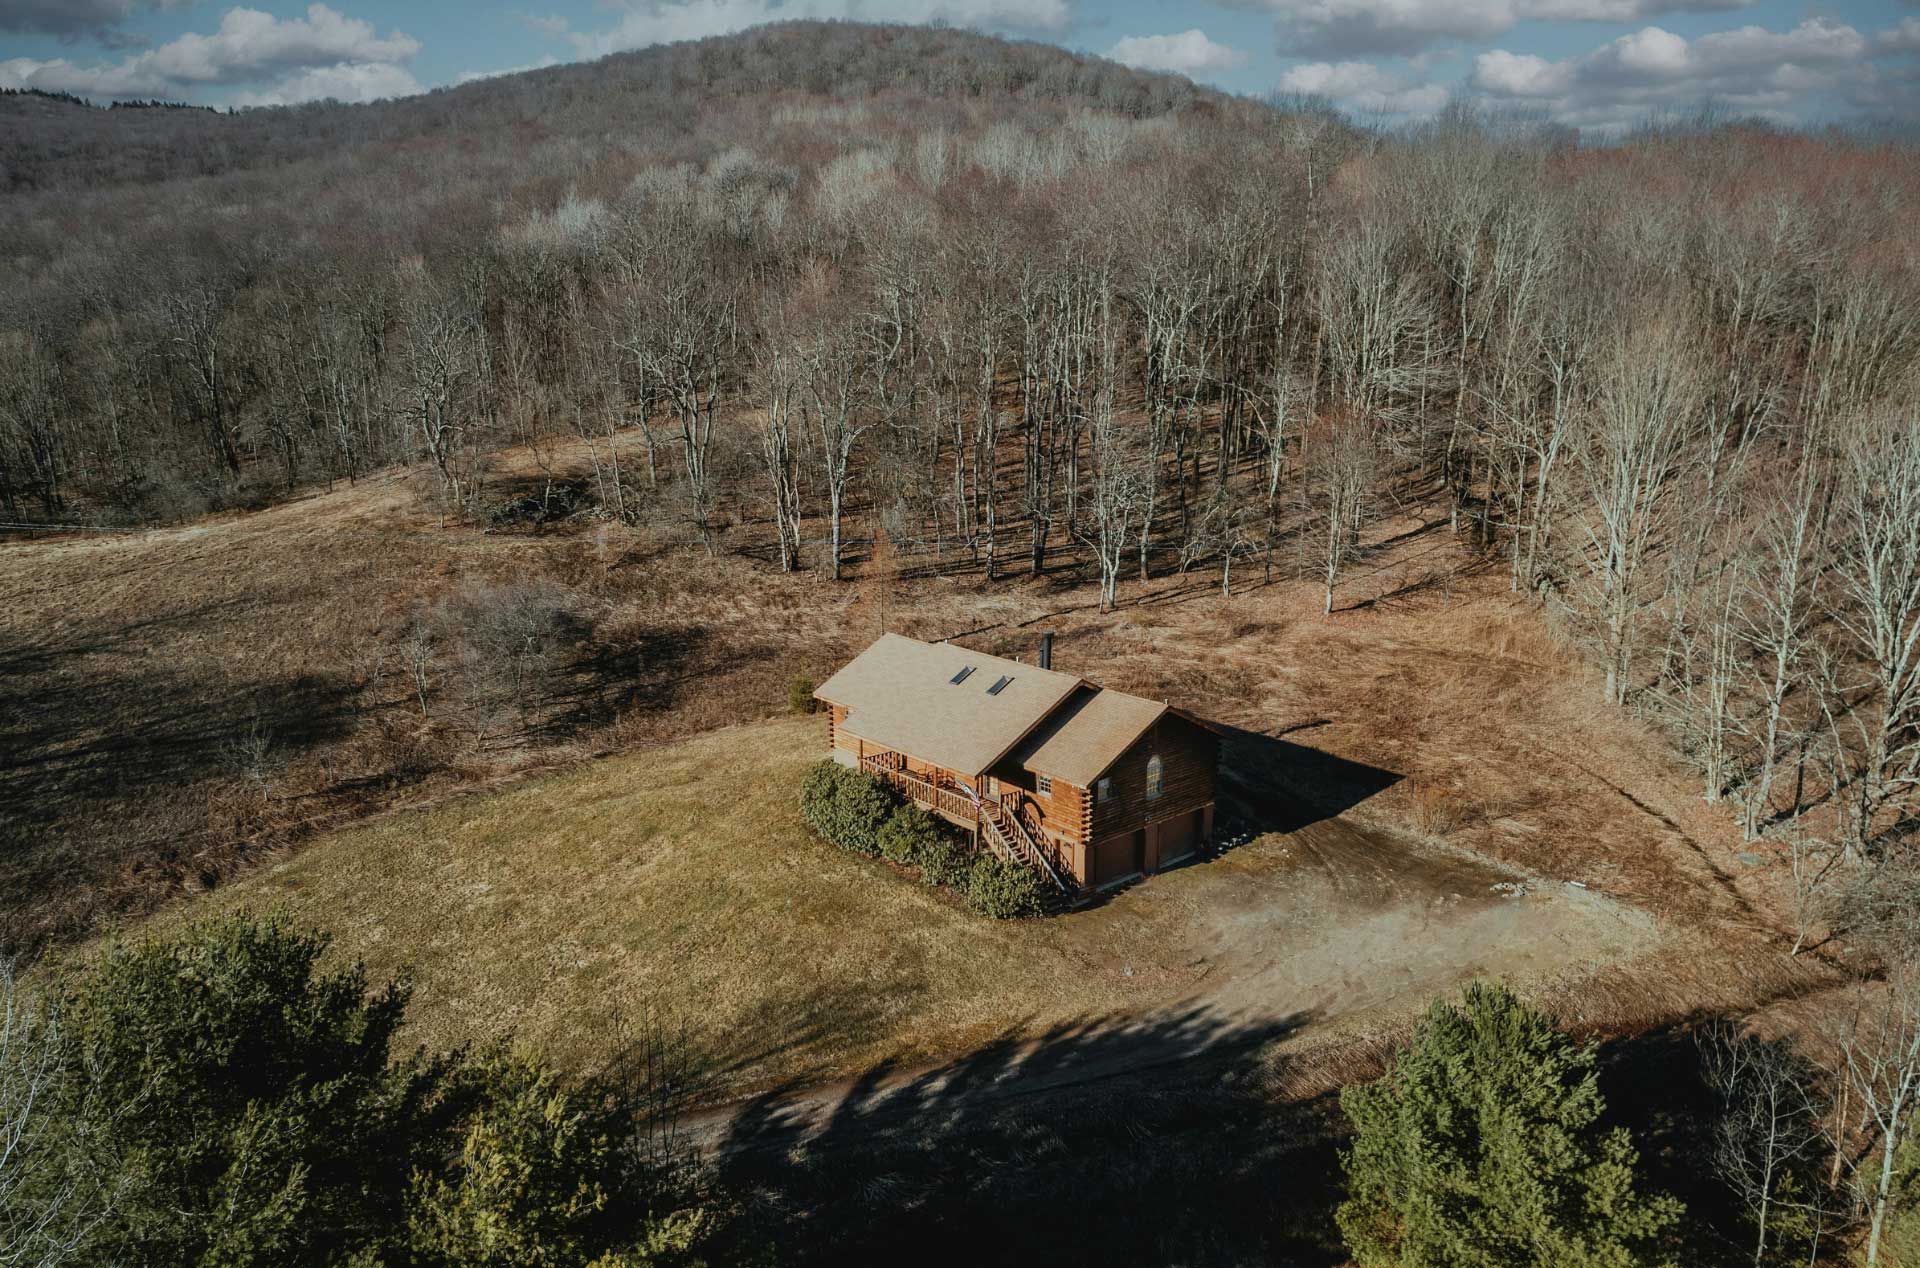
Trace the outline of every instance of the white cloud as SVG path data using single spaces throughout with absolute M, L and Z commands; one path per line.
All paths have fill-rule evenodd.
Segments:
M 1282 53 L 1414 52 L 1442 40 L 1479 40 L 1494 37 L 1511 28 L 1517 20 L 1516 0 L 1266 0 L 1260 7 L 1274 10 Z
M 1274 14 L 1281 54 L 1414 53 L 1444 41 L 1484 41 L 1501 35 L 1526 20 L 1630 22 L 1678 11 L 1722 11 L 1744 7 L 1754 0 L 1227 0 L 1237 6 Z
M 1189 75 L 1211 71 L 1232 69 L 1246 64 L 1250 58 L 1247 53 L 1212 41 L 1198 27 L 1178 34 L 1127 37 L 1120 40 L 1108 51 L 1107 56 L 1126 65 L 1148 70 L 1169 71 Z
M 1518 16 L 1525 19 L 1552 21 L 1580 21 L 1604 23 L 1626 23 L 1675 12 L 1712 12 L 1733 10 L 1749 6 L 1754 0 L 1527 0 L 1517 6 Z
M 264 90 L 241 90 L 230 95 L 225 104 L 241 107 L 281 105 L 331 98 L 346 102 L 362 102 L 415 94 L 422 91 L 422 86 L 405 67 L 381 63 L 345 63 L 334 66 L 319 67 L 286 76 Z
M 1874 78 L 1867 60 L 1875 45 L 1853 27 L 1826 19 L 1810 19 L 1783 33 L 1752 25 L 1706 34 L 1691 40 L 1653 25 L 1620 37 L 1581 56 L 1555 61 L 1499 49 L 1477 55 L 1468 83 L 1489 98 L 1545 104 L 1562 121 L 1599 129 L 1623 127 L 1656 110 L 1682 108 L 1710 100 L 1732 110 L 1790 122 L 1802 116 L 1822 94 L 1854 94 Z
M 1896 27 L 1879 33 L 1875 39 L 1876 50 L 1887 53 L 1920 53 L 1920 17 L 1907 17 Z
M 1472 84 L 1483 91 L 1501 96 L 1519 98 L 1556 96 L 1566 91 L 1571 79 L 1569 63 L 1555 62 L 1530 54 L 1516 54 L 1503 50 L 1494 50 L 1477 56 L 1472 76 Z
M 411 59 L 421 48 L 420 42 L 396 30 L 381 38 L 369 21 L 348 18 L 320 3 L 310 5 L 304 18 L 279 19 L 261 10 L 237 8 L 226 11 L 215 34 L 207 37 L 190 32 L 132 61 L 144 70 L 177 82 L 238 82 L 250 80 L 262 72 L 343 63 L 400 63 Z
M 1062 32 L 1072 19 L 1071 0 L 625 0 L 611 5 L 623 14 L 612 28 L 597 32 L 569 31 L 568 37 L 580 57 L 592 57 L 664 43 L 726 34 L 766 22 L 802 19 L 827 19 L 922 24 L 940 21 L 963 27 L 995 27 L 1034 32 Z
M 397 30 L 381 36 L 370 22 L 351 18 L 316 2 L 300 17 L 282 19 L 257 9 L 228 9 L 214 34 L 186 33 L 161 46 L 114 63 L 82 64 L 63 58 L 40 61 L 20 57 L 0 64 L 0 86 L 40 88 L 102 98 L 173 97 L 206 100 L 209 89 L 234 87 L 239 90 L 218 96 L 223 104 L 277 104 L 334 95 L 344 100 L 366 100 L 421 91 L 406 65 L 421 48 L 419 41 Z
M 559 65 L 559 59 L 550 54 L 533 62 L 511 67 L 491 70 L 468 70 L 457 75 L 452 82 L 457 85 Z
M 1413 82 L 1395 72 L 1371 62 L 1351 60 L 1336 63 L 1316 62 L 1293 67 L 1282 76 L 1279 85 L 1282 91 L 1326 96 L 1347 110 L 1362 114 L 1382 114 L 1421 117 L 1431 116 L 1445 104 L 1449 93 L 1443 85 Z

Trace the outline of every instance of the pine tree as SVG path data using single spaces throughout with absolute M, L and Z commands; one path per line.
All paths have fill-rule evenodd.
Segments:
M 361 965 L 328 964 L 328 939 L 276 914 L 217 916 L 163 940 L 111 944 L 60 996 L 49 1127 L 33 1143 L 51 1154 L 0 1209 L 0 1265 L 52 1262 L 40 1246 L 71 1246 L 76 1263 L 244 1268 L 337 1264 L 457 1268 L 627 1268 L 692 1261 L 694 1246 L 718 1227 L 687 1172 L 626 1147 L 647 1109 L 622 1087 L 604 1081 L 566 1082 L 534 1058 L 459 1051 L 437 1057 L 393 1052 L 410 994 L 405 981 L 375 985 Z M 67 1201 L 64 1189 L 83 1182 L 99 1202 Z M 30 1243 L 18 1235 L 23 1215 L 48 1232 Z
M 1343 1156 L 1350 1196 L 1338 1211 L 1338 1224 L 1357 1262 L 1367 1268 L 1632 1268 L 1669 1262 L 1656 1247 L 1680 1215 L 1677 1201 L 1639 1192 L 1635 1175 L 1636 1155 L 1625 1128 L 1604 1128 L 1593 1046 L 1577 1044 L 1502 986 L 1473 984 L 1459 1006 L 1436 1000 L 1386 1077 L 1373 1084 L 1346 1088 L 1341 1104 L 1357 1130 L 1351 1151 Z

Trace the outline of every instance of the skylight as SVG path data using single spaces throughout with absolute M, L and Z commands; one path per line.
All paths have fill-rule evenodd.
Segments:
M 1009 676 L 1001 676 L 988 690 L 987 694 L 992 695 L 998 695 L 1013 679 Z
M 950 680 L 951 685 L 959 685 L 974 672 L 975 666 L 968 665 L 959 670 Z

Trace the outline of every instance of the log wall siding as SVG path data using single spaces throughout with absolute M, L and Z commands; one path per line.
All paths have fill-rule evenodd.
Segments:
M 1059 820 L 1071 838 L 1075 872 L 1076 877 L 1083 885 L 1087 883 L 1091 862 L 1089 854 L 1092 828 L 1092 801 L 1088 790 L 1056 780 L 1054 786 L 1059 795 L 1060 806 Z
M 1084 791 L 1062 780 L 1054 779 L 1049 792 L 1039 792 L 1036 772 L 1003 762 L 991 772 L 1004 795 L 1018 791 L 1024 801 L 1038 815 L 1041 830 L 1065 840 L 1081 840 L 1085 826 L 1083 811 Z M 1027 817 L 1029 824 L 1036 815 L 1030 813 Z
M 1039 793 L 1034 772 L 1009 765 L 993 771 L 1004 791 L 1019 789 L 1040 822 L 1041 833 L 1059 843 L 1063 862 L 1078 883 L 1089 884 L 1093 842 L 1194 812 L 1214 803 L 1218 740 L 1206 730 L 1169 713 L 1128 749 L 1107 772 L 1113 792 L 1109 801 L 1096 805 L 1094 792 L 1055 778 L 1048 793 Z M 846 727 L 846 708 L 828 707 L 828 750 L 844 752 L 850 760 L 887 751 L 884 745 L 868 744 Z M 1156 752 L 1162 758 L 1162 796 L 1146 798 L 1147 763 Z M 951 772 L 907 755 L 901 763 L 907 771 L 922 776 L 955 779 Z M 988 794 L 984 779 L 978 791 Z
M 1088 801 L 1085 790 L 1060 780 L 1054 780 L 1050 796 L 1036 798 L 1044 813 L 1043 826 L 1065 838 L 1084 842 L 1088 825 L 1087 815 Z
M 1177 716 L 1168 713 L 1131 747 L 1105 772 L 1113 793 L 1108 799 L 1093 806 L 1086 839 L 1095 840 L 1194 811 L 1214 803 L 1218 740 L 1213 734 Z M 1147 764 L 1155 753 L 1162 759 L 1162 795 L 1147 798 Z

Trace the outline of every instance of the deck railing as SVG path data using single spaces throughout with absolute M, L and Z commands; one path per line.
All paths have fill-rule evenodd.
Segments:
M 981 834 L 991 848 L 1010 860 L 1037 867 L 1063 894 L 1073 890 L 1063 874 L 1063 867 L 1051 842 L 1043 846 L 1012 809 L 995 800 L 983 800 L 967 789 L 907 771 L 899 753 L 864 754 L 860 761 L 861 770 L 884 780 L 917 804 L 964 820 L 972 819 L 981 826 Z
M 931 809 L 965 819 L 977 817 L 979 811 L 972 798 L 965 792 L 910 772 L 888 761 L 891 755 L 871 755 L 862 759 L 862 770 L 885 780 L 912 800 Z

